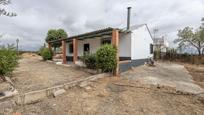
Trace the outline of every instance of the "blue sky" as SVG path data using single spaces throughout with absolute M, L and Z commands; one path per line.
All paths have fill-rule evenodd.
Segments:
M 201 17 L 204 17 L 204 0 L 73 0 L 11 0 L 11 4 L 4 6 L 0 6 L 0 7 L 4 7 L 9 11 L 14 11 L 19 15 L 16 17 L 10 17 L 0 16 L 0 34 L 4 36 L 0 38 L 0 44 L 14 43 L 18 37 L 20 40 L 20 49 L 27 50 L 37 50 L 44 42 L 45 37 L 48 30 L 52 28 L 61 28 L 65 29 L 69 36 L 110 26 L 113 27 L 125 27 L 126 25 L 127 10 L 125 9 L 129 6 L 133 7 L 132 8 L 131 26 L 132 25 L 147 23 L 151 29 L 156 28 L 160 29 L 156 36 L 165 35 L 169 41 L 174 41 L 172 40 L 176 38 L 177 30 L 185 27 L 186 26 L 191 26 L 195 28 L 199 26 Z

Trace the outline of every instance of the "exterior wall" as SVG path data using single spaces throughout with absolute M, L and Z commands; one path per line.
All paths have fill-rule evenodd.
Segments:
M 82 40 L 78 40 L 78 56 L 83 56 L 84 52 L 84 44 L 89 44 L 90 49 L 90 53 L 96 53 L 97 49 L 100 48 L 101 44 L 101 39 L 99 38 L 95 38 L 93 39 L 88 39 Z
M 96 52 L 99 47 L 100 49 L 101 43 L 101 39 L 100 38 L 97 38 L 93 39 L 88 39 L 82 40 L 78 40 L 78 56 L 83 56 L 84 50 L 84 44 L 89 44 L 90 46 L 90 53 L 95 53 Z M 69 50 L 69 44 L 72 44 L 72 42 L 68 42 L 70 43 L 67 43 L 67 53 L 66 53 L 68 57 L 73 56 L 73 53 L 70 53 Z
M 122 33 L 121 35 L 120 33 L 119 44 L 119 57 L 121 57 L 120 61 L 121 60 L 124 60 L 122 59 L 127 60 L 129 58 L 130 58 L 129 61 L 131 58 L 131 44 L 130 46 L 131 42 L 131 33 Z
M 148 57 L 152 57 L 153 55 L 154 54 L 150 54 L 150 44 L 153 44 L 153 41 L 147 27 L 146 26 L 145 24 L 144 26 L 142 26 L 134 30 L 132 30 L 131 39 L 131 60 L 147 59 Z

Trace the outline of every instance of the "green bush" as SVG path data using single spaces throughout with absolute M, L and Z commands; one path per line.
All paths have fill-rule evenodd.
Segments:
M 13 46 L 14 45 L 11 45 L 7 47 L 0 47 L 0 77 L 4 79 L 5 81 L 4 76 L 10 75 L 15 68 L 18 64 L 18 60 L 19 58 L 15 49 Z
M 48 49 L 50 48 L 42 48 L 44 49 L 40 49 L 42 50 L 40 54 L 43 58 L 43 60 L 52 60 L 53 53 L 52 55 L 52 52 Z
M 156 50 L 155 52 L 154 50 L 154 59 L 157 60 L 161 59 L 161 51 L 160 50 Z
M 87 68 L 92 69 L 96 69 L 97 68 L 96 64 L 97 66 L 97 61 L 96 54 L 85 54 L 82 58 L 82 59 L 85 64 Z
M 117 64 L 116 56 L 117 52 L 117 49 L 115 48 L 111 45 L 105 44 L 107 45 L 104 45 L 100 48 L 97 50 L 96 55 L 97 61 L 97 65 L 98 69 L 102 69 L 103 72 L 111 72 L 116 68 Z
M 37 53 L 37 54 L 41 56 L 42 53 L 45 47 L 43 46 L 44 47 L 40 47 L 40 48 Z

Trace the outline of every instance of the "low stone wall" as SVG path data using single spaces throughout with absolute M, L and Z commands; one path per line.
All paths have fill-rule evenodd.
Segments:
M 84 79 L 82 79 L 75 81 L 71 82 L 56 86 L 49 88 L 36 91 L 28 92 L 29 93 L 20 94 L 16 96 L 15 97 L 16 103 L 19 105 L 21 105 L 33 103 L 40 101 L 50 96 L 53 96 L 53 92 L 54 92 L 60 89 L 64 89 L 67 90 L 72 87 L 75 86 L 83 84 L 83 85 L 87 85 L 91 82 L 104 77 L 110 76 L 110 74 L 104 73 L 100 74 L 99 74 L 88 77 Z

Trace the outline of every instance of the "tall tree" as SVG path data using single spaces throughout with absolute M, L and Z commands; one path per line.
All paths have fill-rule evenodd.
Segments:
M 180 48 L 183 47 L 187 47 L 192 46 L 196 48 L 198 52 L 199 55 L 202 55 L 202 51 L 204 47 L 204 37 L 203 39 L 204 34 L 204 30 L 203 28 L 199 28 L 197 31 L 193 31 L 193 28 L 189 27 L 185 27 L 183 30 L 179 30 L 178 33 L 178 39 L 175 40 L 175 43 L 180 43 L 178 44 Z
M 67 38 L 68 35 L 67 34 L 63 29 L 50 29 L 47 34 L 46 41 L 47 42 L 54 40 L 62 39 L 63 38 Z
M 68 35 L 67 34 L 63 29 L 50 29 L 47 34 L 46 40 L 44 40 L 48 43 L 50 41 L 57 40 L 65 38 L 67 38 Z M 56 43 L 52 45 L 54 48 L 54 52 L 56 49 L 56 47 L 59 47 L 61 43 Z
M 15 13 L 6 11 L 4 8 L 0 8 L 0 16 L 4 15 L 5 16 L 11 16 L 9 17 L 17 16 L 17 14 Z M 0 0 L 0 5 L 7 5 L 11 3 L 10 0 Z

